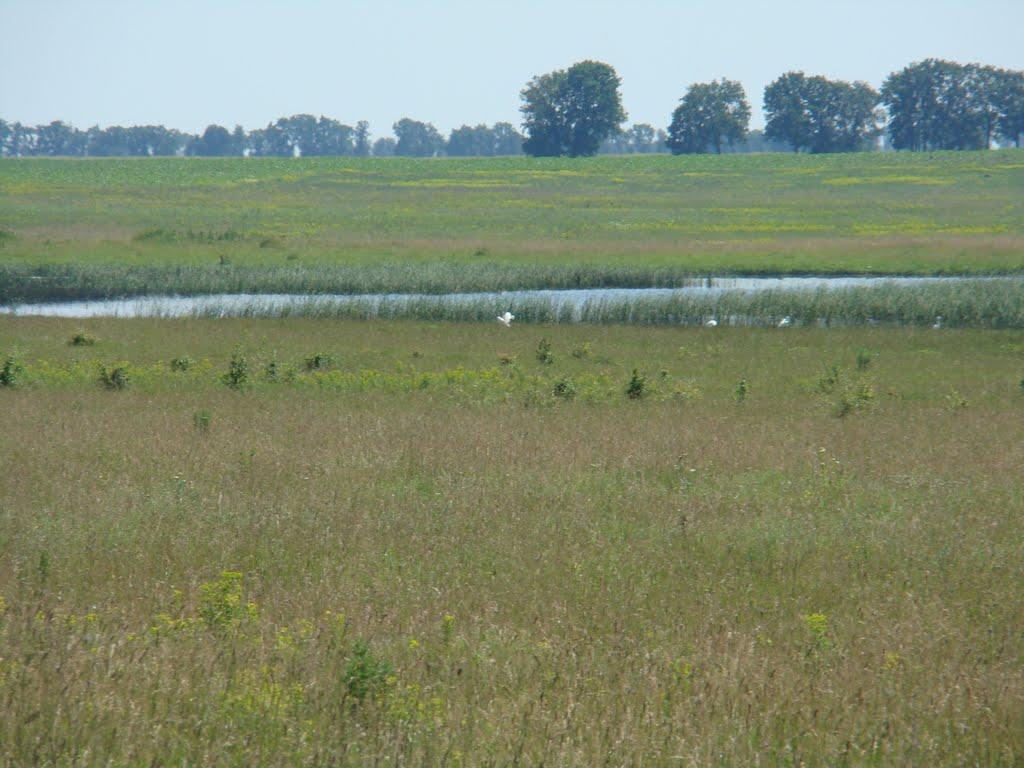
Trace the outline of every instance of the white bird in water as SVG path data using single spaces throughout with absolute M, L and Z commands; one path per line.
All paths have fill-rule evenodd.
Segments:
M 506 311 L 503 315 L 499 315 L 497 318 L 498 321 L 506 327 L 510 327 L 511 323 L 514 319 L 515 316 L 509 311 Z
M 933 329 L 941 329 L 943 326 L 943 320 L 942 316 L 937 316 L 933 325 L 932 326 Z
M 786 315 L 778 324 L 778 328 L 785 328 L 790 326 L 792 322 L 791 316 Z
M 704 323 L 704 327 L 712 328 L 717 327 L 718 323 L 716 319 L 713 318 L 708 320 Z

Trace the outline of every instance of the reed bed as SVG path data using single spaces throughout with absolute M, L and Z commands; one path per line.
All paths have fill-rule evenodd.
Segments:
M 887 285 L 806 291 L 772 290 L 754 293 L 731 291 L 712 296 L 680 294 L 664 297 L 589 302 L 583 306 L 579 320 L 591 323 L 622 323 L 646 325 L 698 324 L 712 317 L 725 324 L 750 325 L 772 325 L 789 316 L 796 324 L 849 325 L 880 324 L 916 325 L 935 324 L 952 327 L 1024 328 L 1024 280 L 966 280 L 947 283 L 907 286 Z
M 499 296 L 468 299 L 455 296 L 388 297 L 342 301 L 312 297 L 281 306 L 254 299 L 250 301 L 214 303 L 195 310 L 195 317 L 300 317 L 353 319 L 407 319 L 460 322 L 493 322 L 496 316 L 511 308 L 518 323 L 563 323 L 661 325 L 700 325 L 713 318 L 722 325 L 772 326 L 788 316 L 795 325 L 941 325 L 945 327 L 1024 328 L 1024 279 L 1007 278 L 994 280 L 959 280 L 945 284 L 897 285 L 808 290 L 726 291 L 706 294 L 684 293 L 646 297 L 588 299 L 581 303 L 555 298 Z
M 437 294 L 546 289 L 681 287 L 704 279 L 686 268 L 650 267 L 639 265 L 522 265 L 491 263 L 465 264 L 438 262 L 420 263 L 386 261 L 370 265 L 330 265 L 269 267 L 85 265 L 69 264 L 0 264 L 0 306 L 18 302 L 121 298 L 152 295 L 205 295 L 229 293 L 256 294 L 283 293 L 316 295 L 331 294 L 378 294 L 401 293 Z

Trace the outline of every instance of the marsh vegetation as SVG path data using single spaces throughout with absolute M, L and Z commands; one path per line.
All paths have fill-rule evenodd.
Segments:
M 906 329 L 541 327 L 398 321 L 345 322 L 299 319 L 67 320 L 23 318 L 0 322 L 0 348 L 17 374 L 0 392 L 5 434 L 0 446 L 0 752 L 10 764 L 196 764 L 211 760 L 227 765 L 613 763 L 1016 765 L 1024 754 L 1021 595 L 1024 335 L 1019 331 Z M 99 364 L 127 371 L 125 388 L 99 384 Z M 80 330 L 97 340 L 91 347 L 66 344 Z

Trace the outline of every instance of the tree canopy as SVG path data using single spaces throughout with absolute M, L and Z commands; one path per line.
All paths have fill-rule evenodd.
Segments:
M 813 153 L 848 152 L 867 149 L 880 133 L 881 116 L 877 110 L 880 95 L 866 83 L 858 82 L 833 81 L 821 76 L 806 77 L 803 72 L 788 72 L 767 86 L 764 95 L 764 109 L 766 118 L 765 137 L 770 140 L 787 143 L 794 151 L 807 150 Z
M 742 141 L 747 134 L 751 113 L 742 84 L 735 81 L 723 79 L 705 83 L 698 83 L 691 86 L 673 113 L 668 133 L 667 145 L 673 154 L 705 153 L 711 149 L 720 154 L 724 145 L 732 146 Z
M 403 118 L 393 125 L 393 130 L 397 140 L 394 152 L 396 156 L 417 157 L 433 157 L 442 153 L 446 141 L 432 124 L 418 121 L 407 118 Z
M 600 152 L 606 154 L 644 154 L 666 152 L 667 135 L 665 131 L 645 123 L 635 124 L 627 129 L 618 131 L 607 138 L 601 145 Z
M 522 149 L 531 156 L 590 156 L 596 154 L 603 140 L 617 131 L 627 117 L 622 105 L 619 89 L 622 82 L 612 66 L 597 61 L 582 61 L 565 70 L 559 70 L 533 78 L 521 92 L 523 120 L 527 136 Z
M 996 87 L 994 102 L 997 109 L 997 129 L 1000 136 L 1008 142 L 1013 142 L 1019 149 L 1024 135 L 1024 72 L 1016 71 L 1002 71 L 999 76 Z
M 187 148 L 187 154 L 197 156 L 221 156 L 241 153 L 241 147 L 233 147 L 234 141 L 231 133 L 224 127 L 217 125 L 210 125 L 205 130 L 203 134 L 190 142 Z
M 484 124 L 473 126 L 464 125 L 452 131 L 445 147 L 445 153 L 450 156 L 494 156 L 517 155 L 522 153 L 523 136 L 509 123 L 499 123 L 491 127 Z
M 939 59 L 928 59 L 911 65 L 890 75 L 882 86 L 881 96 L 889 114 L 888 134 L 893 148 L 914 150 L 952 149 L 956 150 L 988 148 L 993 138 L 998 135 L 1019 145 L 1024 126 L 1024 73 L 973 64 L 964 65 Z

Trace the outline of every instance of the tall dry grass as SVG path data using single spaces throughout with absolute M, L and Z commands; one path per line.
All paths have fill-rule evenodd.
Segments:
M 0 325 L 0 345 L 17 348 L 30 366 L 110 351 L 140 363 L 188 351 L 223 368 L 236 344 L 265 343 L 297 358 L 324 349 L 344 368 L 414 361 L 421 366 L 490 366 L 497 349 L 553 380 L 593 367 L 626 381 L 631 368 L 690 376 L 700 396 L 678 400 L 507 402 L 426 392 L 350 392 L 268 385 L 234 393 L 212 378 L 110 391 L 89 383 L 37 382 L 0 390 L 4 425 L 0 453 L 0 755 L 20 765 L 631 764 L 1015 765 L 1024 755 L 1024 673 L 1022 669 L 1022 508 L 1024 340 L 1019 333 L 986 332 L 681 330 L 548 328 L 555 362 L 533 362 L 539 332 L 438 324 L 289 321 L 104 322 L 89 326 L 99 341 L 89 351 L 65 345 L 69 323 L 19 319 Z M 860 347 L 873 350 L 866 372 L 877 395 L 872 405 L 838 419 L 819 383 L 824 364 L 837 362 L 850 377 Z M 740 375 L 750 382 L 741 406 L 732 397 Z M 588 355 L 570 355 L 586 339 Z

